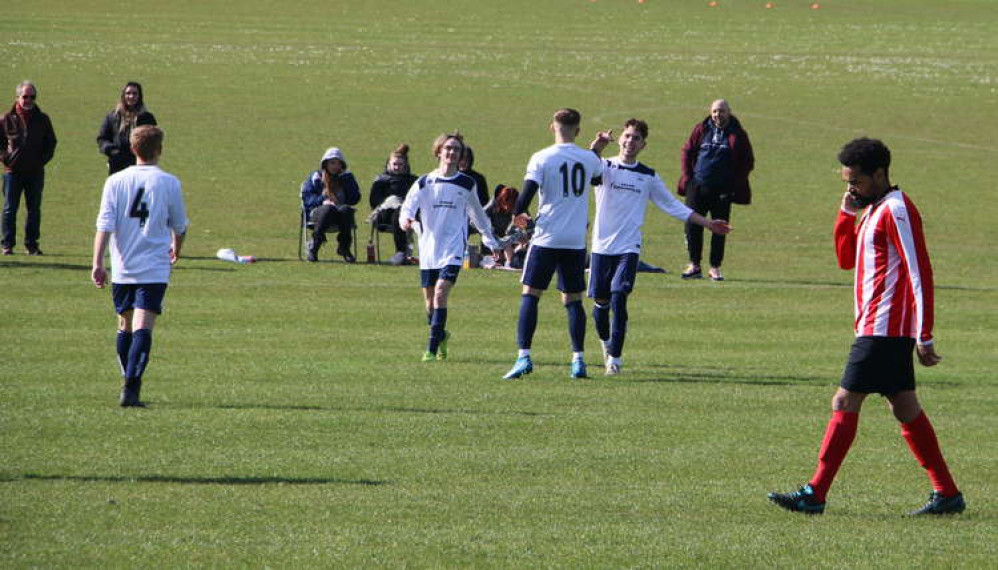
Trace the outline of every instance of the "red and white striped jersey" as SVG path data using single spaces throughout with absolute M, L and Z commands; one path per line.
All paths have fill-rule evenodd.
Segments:
M 915 206 L 905 194 L 895 187 L 878 202 L 867 209 L 857 225 L 856 215 L 840 210 L 835 226 L 834 235 L 839 266 L 844 269 L 855 269 L 855 332 L 857 336 L 910 337 L 921 343 L 931 342 L 934 316 L 933 276 L 924 237 L 921 218 Z

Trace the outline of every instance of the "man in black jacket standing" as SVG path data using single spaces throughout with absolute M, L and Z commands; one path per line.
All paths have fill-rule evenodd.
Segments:
M 2 255 L 12 255 L 16 239 L 16 218 L 22 193 L 27 210 L 24 239 L 28 255 L 42 255 L 39 245 L 42 194 L 44 185 L 44 167 L 53 157 L 57 141 L 50 119 L 36 104 L 37 89 L 31 81 L 23 81 L 16 87 L 16 100 L 11 110 L 0 118 L 0 160 L 4 167 L 4 201 L 2 215 Z

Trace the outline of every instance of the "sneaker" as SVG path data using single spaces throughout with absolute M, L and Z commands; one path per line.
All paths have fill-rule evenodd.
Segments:
M 619 364 L 612 362 L 607 362 L 605 370 L 605 376 L 615 376 L 620 374 L 621 369 Z
M 442 361 L 446 360 L 448 355 L 447 350 L 447 343 L 450 337 L 449 331 L 445 331 L 444 338 L 440 342 L 436 356 L 436 360 Z
M 532 361 L 531 361 L 530 356 L 521 356 L 523 357 L 518 357 L 513 366 L 503 377 L 504 380 L 509 380 L 516 379 L 528 374 L 532 373 L 533 369 Z
M 702 271 L 699 265 L 689 264 L 686 269 L 681 275 L 681 279 L 702 279 Z
M 321 244 L 317 244 L 315 240 L 311 240 L 306 243 L 307 255 L 307 262 L 317 262 L 318 260 L 317 253 Z
M 824 513 L 825 503 L 818 501 L 814 494 L 814 490 L 810 484 L 805 484 L 797 491 L 785 494 L 777 493 L 770 493 L 767 495 L 770 501 L 787 510 L 796 512 L 800 512 L 811 515 Z
M 26 247 L 27 255 L 32 256 L 40 256 L 44 255 L 42 251 L 39 247 L 35 246 Z
M 961 513 L 965 510 L 966 506 L 962 493 L 958 493 L 950 497 L 944 497 L 939 492 L 934 490 L 930 494 L 928 502 L 920 508 L 909 513 L 910 516 L 956 514 Z
M 122 407 L 147 407 L 144 403 L 139 400 L 139 394 L 135 387 L 126 381 L 125 385 L 123 387 L 120 395 L 119 404 Z
M 429 351 L 425 351 L 421 359 L 421 362 L 432 362 L 436 360 L 437 360 L 437 355 Z
M 588 378 L 586 370 L 586 365 L 584 361 L 580 359 L 576 360 L 573 360 L 571 364 L 571 372 L 570 376 L 574 379 L 579 379 Z
M 404 252 L 397 252 L 389 259 L 389 263 L 394 266 L 399 266 L 404 264 L 406 260 L 406 256 Z
M 709 270 L 709 276 L 711 280 L 717 282 L 724 281 L 724 277 L 721 271 L 718 267 L 711 267 Z
M 356 259 L 355 257 L 349 249 L 349 248 L 341 246 L 337 249 L 337 253 L 342 256 L 345 262 L 350 263 L 355 263 Z
M 3 246 L 2 251 L 2 255 L 8 256 L 10 255 L 14 255 L 13 249 L 12 248 L 7 246 Z

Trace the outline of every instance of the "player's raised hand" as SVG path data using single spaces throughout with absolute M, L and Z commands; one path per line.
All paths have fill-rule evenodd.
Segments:
M 930 344 L 926 345 L 918 344 L 916 348 L 916 352 L 919 362 L 924 366 L 929 367 L 934 366 L 942 360 L 942 356 L 936 353 L 934 348 L 934 344 Z
M 100 266 L 93 266 L 91 276 L 92 281 L 97 288 L 104 288 L 107 280 L 107 271 L 104 267 Z
M 852 214 L 856 214 L 862 207 L 851 194 L 847 191 L 845 192 L 843 197 L 841 206 L 842 210 L 848 212 Z
M 603 131 L 598 132 L 594 140 L 590 143 L 589 148 L 599 154 L 603 151 L 608 144 L 613 140 L 613 132 L 611 128 Z

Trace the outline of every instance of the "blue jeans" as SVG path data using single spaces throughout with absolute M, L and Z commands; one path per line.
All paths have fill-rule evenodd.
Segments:
M 44 171 L 32 174 L 23 174 L 11 172 L 4 173 L 4 199 L 2 215 L 2 246 L 13 248 L 16 242 L 16 219 L 20 201 L 23 193 L 27 212 L 27 218 L 25 223 L 24 238 L 25 246 L 30 249 L 37 248 L 40 235 L 41 206 L 44 183 Z

